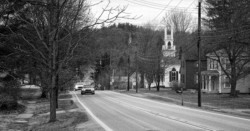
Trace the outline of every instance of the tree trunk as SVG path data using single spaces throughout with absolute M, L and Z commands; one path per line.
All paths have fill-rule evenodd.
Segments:
M 58 97 L 59 83 L 59 76 L 58 72 L 56 74 L 56 84 L 55 82 L 56 86 L 56 109 L 58 109 Z M 57 46 L 57 48 L 56 51 L 57 49 L 56 56 L 56 60 L 55 58 L 56 62 L 56 66 L 55 64 L 56 71 L 60 70 L 59 69 L 59 50 Z
M 157 67 L 158 65 L 157 72 L 157 91 L 160 91 L 160 54 L 158 54 L 158 62 Z M 159 50 L 159 52 L 160 52 L 160 51 Z
M 49 33 L 51 33 L 48 37 L 50 48 L 50 56 L 49 60 L 51 77 L 50 83 L 50 118 L 49 122 L 53 122 L 56 121 L 56 89 L 57 91 L 56 82 L 56 77 L 58 69 L 56 68 L 57 64 L 56 60 L 57 55 L 58 39 L 57 35 L 59 34 L 55 33 L 59 30 L 58 21 L 59 17 L 58 19 L 58 9 L 59 9 L 57 4 L 58 4 L 56 0 L 52 0 L 47 4 L 51 5 L 49 7 Z
M 231 83 L 231 89 L 230 96 L 235 97 L 237 97 L 236 88 L 236 81 L 235 80 L 231 80 L 230 85 Z
M 59 83 L 59 75 L 57 73 L 56 78 L 56 109 L 58 109 L 58 97 Z
M 160 87 L 159 83 L 160 83 L 158 79 L 157 82 L 157 91 L 160 91 Z
M 157 85 L 157 91 L 160 91 L 160 72 L 158 68 L 157 79 L 157 83 L 156 81 Z
M 230 78 L 231 89 L 230 96 L 235 97 L 237 97 L 236 90 L 237 79 L 236 76 L 236 68 L 235 64 L 232 64 L 231 67 L 231 80 Z
M 52 75 L 52 80 L 51 84 L 52 82 L 50 93 L 50 118 L 49 122 L 53 122 L 56 121 L 56 76 L 54 72 Z
M 148 89 L 151 90 L 151 83 L 148 83 Z
M 141 73 L 141 79 L 140 84 L 140 88 L 144 88 L 144 73 Z
M 42 91 L 41 98 L 47 98 L 47 91 L 43 90 Z
M 48 88 L 46 82 L 47 81 L 44 79 L 48 79 L 45 77 L 45 72 L 43 71 L 38 75 L 40 76 L 41 84 L 42 91 L 41 98 L 47 98 L 48 96 L 47 97 L 48 92 Z

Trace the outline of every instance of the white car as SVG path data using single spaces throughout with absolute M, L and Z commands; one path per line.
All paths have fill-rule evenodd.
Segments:
M 74 89 L 75 91 L 80 90 L 83 88 L 83 84 L 76 84 L 74 87 Z
M 91 85 L 84 85 L 82 89 L 81 88 L 81 93 L 82 95 L 86 93 L 96 94 L 95 93 L 95 89 L 93 84 L 89 84 Z

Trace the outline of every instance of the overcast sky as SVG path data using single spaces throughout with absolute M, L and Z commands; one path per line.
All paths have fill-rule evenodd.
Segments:
M 194 18 L 198 19 L 197 18 L 197 8 L 198 0 L 109 0 L 111 1 L 110 6 L 111 7 L 122 6 L 120 7 L 127 6 L 128 6 L 126 12 L 127 13 L 129 13 L 131 17 L 136 16 L 141 16 L 141 17 L 135 20 L 133 20 L 123 19 L 118 22 L 128 22 L 133 24 L 140 25 L 144 24 L 148 22 L 152 23 L 156 25 L 159 25 L 162 19 L 166 12 L 171 10 L 172 9 L 183 9 L 192 14 Z M 97 3 L 101 1 L 104 1 L 99 4 L 92 7 L 92 12 L 95 17 L 97 17 L 100 13 L 102 9 L 107 3 L 108 0 L 90 0 L 91 4 Z

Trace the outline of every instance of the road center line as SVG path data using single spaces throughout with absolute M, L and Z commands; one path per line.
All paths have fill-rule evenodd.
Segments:
M 79 103 L 80 103 L 82 107 L 84 107 L 86 111 L 87 111 L 89 115 L 91 115 L 92 118 L 101 126 L 107 131 L 114 131 L 103 122 L 92 113 L 90 109 L 86 108 L 88 107 L 86 106 L 82 103 L 74 91 L 73 93 L 77 99 Z
M 109 100 L 121 105 L 132 108 L 137 110 L 142 111 L 149 114 L 160 117 L 167 119 L 176 121 L 177 122 L 185 124 L 196 128 L 208 131 L 216 131 L 215 129 L 211 129 L 203 125 L 196 124 L 188 121 L 186 120 L 180 119 L 176 117 L 170 116 L 168 116 L 164 114 L 160 113 L 145 109 L 139 107 L 126 103 L 123 102 L 112 98 L 110 97 L 108 98 Z

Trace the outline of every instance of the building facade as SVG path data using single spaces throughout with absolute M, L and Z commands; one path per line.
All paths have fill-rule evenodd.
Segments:
M 208 53 L 207 56 L 207 70 L 201 72 L 202 76 L 202 90 L 203 92 L 214 93 L 230 93 L 231 89 L 231 87 L 229 79 L 224 73 L 221 67 L 221 66 L 225 69 L 230 69 L 230 66 L 229 61 L 226 56 L 220 56 L 219 58 L 212 53 Z M 237 90 L 241 93 L 249 93 L 250 91 L 250 75 L 246 75 L 246 76 L 238 80 L 237 81 L 236 90 Z M 220 61 L 221 65 L 220 65 L 218 61 Z M 220 53 L 218 54 L 222 54 L 224 53 Z
M 161 85 L 166 87 L 170 87 L 170 83 L 176 81 L 174 82 L 179 82 L 180 78 L 179 69 L 180 71 L 180 62 L 176 56 L 176 47 L 174 44 L 173 29 L 171 25 L 167 25 L 166 27 L 165 25 L 164 35 L 164 39 L 165 43 L 162 47 L 163 58 L 162 63 L 162 67 L 165 69 L 164 74 L 164 76 Z
M 194 47 L 184 51 L 182 52 L 181 50 L 181 54 L 180 58 L 181 62 L 180 77 L 181 78 L 180 81 L 183 86 L 183 88 L 188 89 L 197 89 L 198 85 L 198 60 L 197 62 L 198 57 L 197 53 L 197 49 L 198 48 Z M 203 54 L 202 56 L 201 63 L 201 71 L 205 71 L 207 68 L 207 63 L 206 56 L 205 58 Z M 183 47 L 183 49 L 187 49 L 185 48 Z

